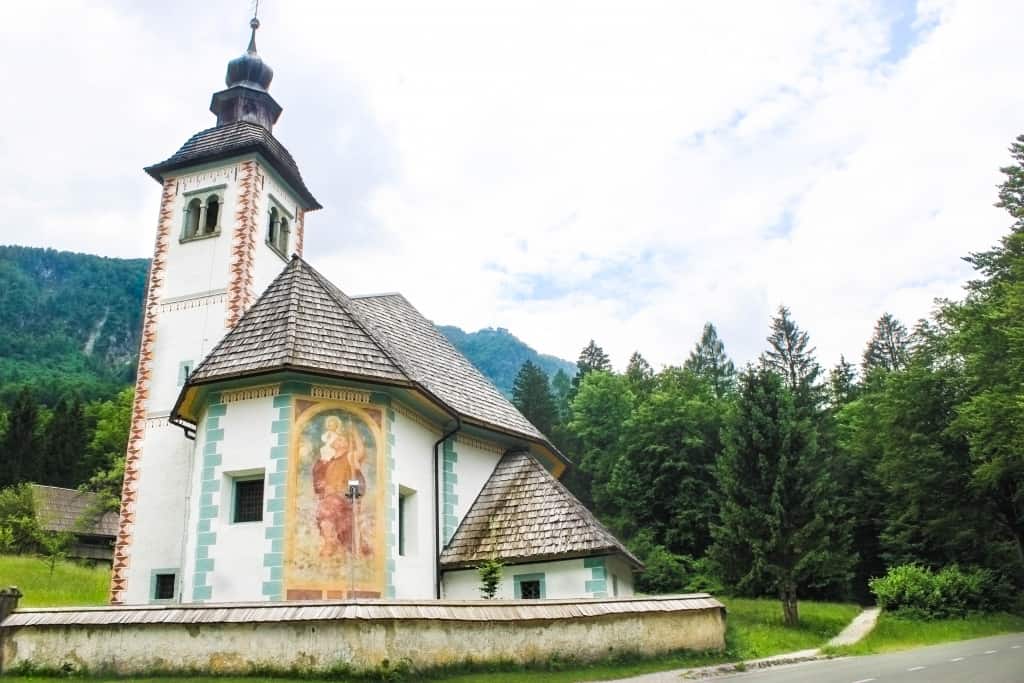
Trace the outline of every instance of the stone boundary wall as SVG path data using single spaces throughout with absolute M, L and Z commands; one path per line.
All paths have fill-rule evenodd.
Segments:
M 352 601 L 328 603 L 257 603 L 241 605 L 173 605 L 79 609 L 18 609 L 0 624 L 0 672 L 27 667 L 101 673 L 140 674 L 148 672 L 197 671 L 228 673 L 294 669 L 311 672 L 345 665 L 357 670 L 378 667 L 385 660 L 422 669 L 463 662 L 536 661 L 554 657 L 592 660 L 623 652 L 653 655 L 669 651 L 723 649 L 726 613 L 720 602 L 704 594 L 604 600 L 548 601 Z

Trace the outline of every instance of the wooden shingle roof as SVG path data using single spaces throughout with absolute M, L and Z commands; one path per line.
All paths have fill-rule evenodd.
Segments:
M 191 387 L 227 379 L 290 370 L 419 389 L 464 420 L 475 425 L 537 442 L 556 457 L 565 458 L 436 328 L 400 294 L 350 298 L 297 255 L 190 375 L 172 415 L 194 423 L 196 417 L 181 413 L 184 398 Z
M 115 537 L 118 531 L 118 514 L 114 512 L 107 512 L 97 515 L 98 505 L 98 494 L 59 487 L 35 484 L 31 485 L 38 521 L 44 531 L 69 532 L 86 535 Z
M 238 121 L 207 129 L 195 134 L 172 156 L 145 169 L 148 174 L 159 182 L 163 182 L 164 177 L 176 170 L 202 163 L 220 160 L 252 152 L 259 152 L 283 179 L 296 191 L 305 209 L 313 210 L 322 208 L 306 186 L 294 159 L 284 146 L 265 127 L 246 121 Z
M 610 554 L 621 554 L 638 569 L 643 564 L 617 540 L 572 493 L 526 452 L 507 453 L 498 464 L 441 555 L 441 567 L 451 569 L 475 566 L 488 559 L 498 559 L 507 564 Z

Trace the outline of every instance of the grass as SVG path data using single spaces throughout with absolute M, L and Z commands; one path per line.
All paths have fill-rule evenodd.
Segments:
M 819 647 L 843 628 L 860 611 L 856 605 L 830 603 L 804 602 L 800 603 L 801 623 L 796 629 L 783 626 L 781 606 L 777 600 L 722 598 L 728 609 L 727 648 L 724 652 L 696 653 L 685 652 L 652 658 L 622 657 L 611 661 L 594 664 L 583 664 L 571 660 L 550 662 L 537 666 L 496 665 L 492 671 L 456 667 L 426 675 L 416 675 L 415 680 L 434 680 L 449 683 L 512 683 L 523 680 L 525 674 L 538 683 L 566 683 L 618 678 L 680 668 L 688 668 L 769 656 L 791 651 Z M 18 584 L 26 595 L 25 606 L 78 605 L 104 604 L 108 583 L 108 573 L 66 563 L 59 565 L 51 580 L 44 562 L 34 558 L 0 557 L 0 584 Z M 142 679 L 150 683 L 173 683 L 209 681 L 213 683 L 252 683 L 256 678 L 155 677 Z M 41 683 L 52 679 L 37 677 L 4 677 L 3 682 Z M 295 678 L 261 678 L 260 680 L 294 683 Z
M 97 567 L 65 561 L 57 563 L 52 574 L 47 563 L 42 559 L 30 556 L 12 556 L 0 555 L 0 587 L 17 586 L 25 596 L 20 602 L 21 607 L 79 606 L 92 606 L 106 604 L 110 583 L 110 570 L 106 567 Z
M 865 639 L 853 645 L 827 649 L 829 654 L 844 655 L 861 655 L 882 653 L 954 641 L 985 637 L 1015 632 L 1024 632 L 1024 616 L 1003 613 L 971 615 L 967 617 L 926 621 L 901 617 L 897 614 L 882 613 L 874 630 Z

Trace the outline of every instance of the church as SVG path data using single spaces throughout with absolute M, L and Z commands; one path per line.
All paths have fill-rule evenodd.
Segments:
M 503 563 L 497 597 L 506 599 L 603 598 L 633 595 L 633 576 L 643 565 L 558 481 L 570 462 L 401 294 L 349 296 L 302 259 L 307 214 L 320 208 L 289 152 L 272 134 L 282 108 L 268 92 L 274 73 L 256 51 L 254 18 L 247 52 L 228 64 L 225 88 L 211 97 L 216 126 L 195 134 L 172 156 L 145 169 L 162 186 L 155 244 L 148 281 L 136 388 L 113 565 L 111 603 L 122 604 L 374 599 L 479 599 L 479 565 L 492 559 Z

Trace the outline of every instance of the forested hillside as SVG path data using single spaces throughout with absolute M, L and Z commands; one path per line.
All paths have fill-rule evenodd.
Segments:
M 470 334 L 455 326 L 438 326 L 439 330 L 497 386 L 505 395 L 510 396 L 517 373 L 525 362 L 529 361 L 541 368 L 550 377 L 554 377 L 560 370 L 570 377 L 576 374 L 576 364 L 550 355 L 540 354 L 519 339 L 505 328 L 486 328 Z
M 9 404 L 19 386 L 30 385 L 39 399 L 51 405 L 69 391 L 86 399 L 112 396 L 132 381 L 138 349 L 141 311 L 148 262 L 143 259 L 118 259 L 44 249 L 0 245 L 0 399 Z

